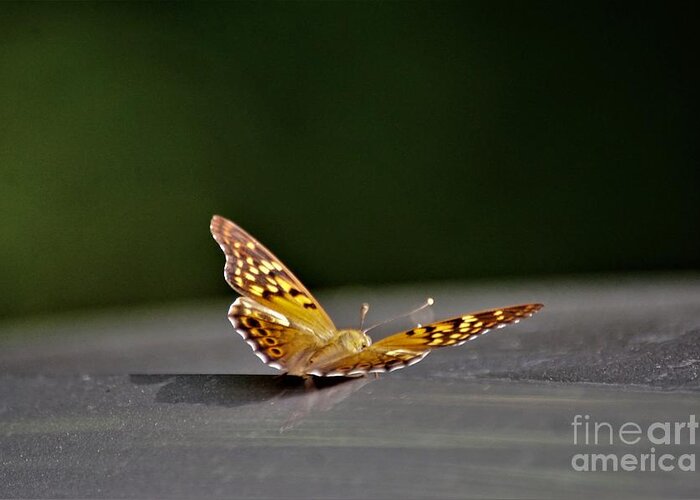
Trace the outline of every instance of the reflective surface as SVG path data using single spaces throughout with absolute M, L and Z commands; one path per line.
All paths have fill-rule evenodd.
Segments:
M 546 308 L 534 318 L 493 333 L 467 345 L 434 352 L 418 365 L 376 378 L 318 380 L 310 386 L 300 379 L 281 377 L 261 363 L 231 329 L 225 315 L 228 299 L 213 303 L 2 325 L 0 352 L 0 497 L 230 497 L 433 498 L 621 495 L 641 497 L 695 497 L 700 486 L 697 473 L 679 471 L 678 457 L 696 451 L 687 427 L 681 428 L 678 443 L 655 444 L 645 432 L 654 423 L 682 424 L 698 413 L 698 369 L 700 365 L 700 280 L 693 276 L 660 277 L 494 284 L 478 286 L 330 292 L 319 296 L 340 325 L 354 325 L 360 302 L 371 301 L 377 320 L 406 309 L 429 293 L 437 298 L 435 317 L 528 300 L 544 301 Z M 571 459 L 580 454 L 613 455 L 619 466 L 625 455 L 655 455 L 656 471 L 583 472 L 574 470 Z M 622 441 L 618 431 L 627 422 L 640 426 L 640 439 L 633 446 Z M 674 471 L 658 471 L 658 459 L 665 454 L 673 457 Z M 601 424 L 598 446 L 593 440 L 595 423 Z M 589 444 L 585 442 L 585 422 L 590 424 Z
M 13 401 L 12 407 L 2 407 L 3 496 L 232 496 L 249 498 L 282 497 L 427 497 L 580 495 L 621 493 L 638 496 L 693 496 L 700 484 L 693 472 L 578 472 L 571 469 L 572 455 L 597 449 L 606 453 L 649 453 L 648 444 L 593 447 L 573 444 L 572 422 L 577 413 L 617 425 L 632 420 L 644 427 L 655 421 L 687 421 L 688 415 L 697 411 L 697 399 L 689 394 L 618 390 L 600 387 L 514 382 L 427 380 L 405 376 L 339 381 L 321 388 L 306 389 L 301 381 L 269 376 L 205 375 L 23 378 L 3 379 L 2 402 Z M 674 453 L 688 452 L 688 446 L 668 447 Z

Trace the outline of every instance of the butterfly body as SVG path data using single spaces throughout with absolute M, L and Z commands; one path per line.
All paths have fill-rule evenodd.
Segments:
M 220 216 L 213 216 L 210 228 L 213 236 L 226 255 L 224 274 L 226 280 L 241 296 L 230 307 L 228 317 L 235 329 L 246 341 L 262 361 L 291 375 L 352 376 L 368 373 L 392 371 L 416 363 L 436 348 L 461 344 L 491 330 L 530 316 L 541 308 L 542 304 L 526 304 L 476 312 L 413 328 L 393 335 L 374 343 L 364 331 L 356 329 L 337 329 L 327 314 L 300 281 L 266 248 L 236 224 Z
M 351 354 L 357 354 L 372 344 L 370 336 L 359 330 L 349 329 L 342 329 L 337 331 L 332 339 L 324 346 L 315 352 L 309 359 L 309 368 L 313 369 L 313 365 L 323 366 L 326 364 L 342 358 Z

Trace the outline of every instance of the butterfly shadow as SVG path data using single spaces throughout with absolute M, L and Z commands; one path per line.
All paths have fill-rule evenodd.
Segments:
M 321 378 L 316 376 L 306 381 L 300 377 L 279 375 L 163 375 L 130 374 L 130 381 L 136 385 L 147 385 L 162 384 L 155 394 L 155 402 L 171 404 L 200 404 L 232 408 L 250 405 L 260 406 L 262 409 L 274 404 L 276 413 L 280 411 L 285 420 L 279 431 L 286 430 L 296 426 L 307 417 L 316 412 L 329 410 L 358 390 L 376 378 L 370 376 L 350 378 L 342 377 Z

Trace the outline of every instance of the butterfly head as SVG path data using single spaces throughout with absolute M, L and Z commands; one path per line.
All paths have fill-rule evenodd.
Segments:
M 346 329 L 342 330 L 338 330 L 337 339 L 340 344 L 350 352 L 359 352 L 371 345 L 372 341 L 370 337 L 367 334 L 360 330 L 350 329 Z

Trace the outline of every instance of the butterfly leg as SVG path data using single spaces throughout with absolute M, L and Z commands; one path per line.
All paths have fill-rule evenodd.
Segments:
M 316 390 L 317 388 L 314 380 L 312 375 L 307 374 L 302 376 L 304 383 L 304 385 L 305 391 L 309 391 Z

